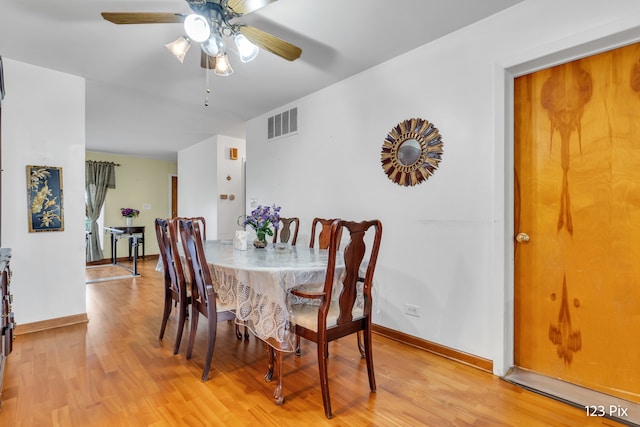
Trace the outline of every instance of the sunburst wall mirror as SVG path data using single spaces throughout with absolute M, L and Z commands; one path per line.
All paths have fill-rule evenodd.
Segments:
M 381 161 L 383 170 L 390 180 L 401 186 L 413 186 L 421 183 L 429 178 L 437 169 L 443 154 L 443 143 L 438 130 L 433 124 L 426 120 L 418 118 L 412 118 L 399 123 L 389 132 L 383 143 L 381 154 Z

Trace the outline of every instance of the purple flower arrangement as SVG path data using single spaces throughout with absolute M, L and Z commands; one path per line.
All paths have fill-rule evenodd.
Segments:
M 281 207 L 276 207 L 274 203 L 273 207 L 260 205 L 251 212 L 251 215 L 246 217 L 242 225 L 249 225 L 254 229 L 259 240 L 265 240 L 265 235 L 273 236 L 273 230 L 269 227 L 272 226 L 275 230 L 278 226 L 280 217 L 279 214 Z
M 121 212 L 123 217 L 133 218 L 134 217 L 138 217 L 138 216 L 140 212 L 139 210 L 131 208 L 121 208 Z

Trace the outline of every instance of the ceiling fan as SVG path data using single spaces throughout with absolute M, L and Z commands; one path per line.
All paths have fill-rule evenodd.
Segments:
M 115 12 L 101 12 L 104 19 L 117 24 L 184 23 L 186 35 L 165 46 L 182 62 L 187 51 L 193 41 L 201 43 L 201 67 L 213 70 L 217 75 L 227 76 L 233 72 L 227 56 L 227 48 L 223 37 L 233 38 L 242 62 L 250 62 L 257 54 L 260 47 L 291 62 L 298 58 L 302 52 L 300 48 L 264 31 L 240 22 L 230 22 L 236 19 L 276 1 L 277 0 L 185 0 L 194 13 L 189 15 L 177 13 Z

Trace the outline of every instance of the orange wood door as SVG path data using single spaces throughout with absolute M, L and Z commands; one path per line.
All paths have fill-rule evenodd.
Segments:
M 518 366 L 635 402 L 640 402 L 640 44 L 635 44 L 516 78 L 514 90 L 515 141 L 515 233 L 526 233 L 531 240 L 515 244 L 515 362 Z
M 172 176 L 171 179 L 171 218 L 176 218 L 178 214 L 178 177 L 176 176 Z

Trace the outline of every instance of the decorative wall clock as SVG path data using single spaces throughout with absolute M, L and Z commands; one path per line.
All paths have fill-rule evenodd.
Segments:
M 438 167 L 443 153 L 441 136 L 436 128 L 429 121 L 418 118 L 412 118 L 399 123 L 389 132 L 382 146 L 381 157 L 382 168 L 390 180 L 399 185 L 406 186 L 413 186 L 419 184 L 429 178 Z

